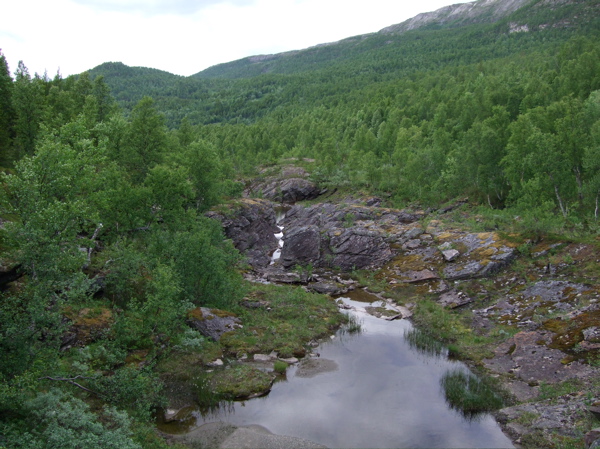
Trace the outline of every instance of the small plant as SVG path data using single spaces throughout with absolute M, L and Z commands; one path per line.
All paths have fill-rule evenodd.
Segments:
M 354 214 L 352 213 L 346 213 L 343 219 L 343 227 L 348 228 L 353 227 L 355 223 L 356 218 Z
M 412 348 L 423 354 L 434 356 L 446 355 L 446 349 L 439 341 L 432 337 L 430 335 L 415 328 L 405 331 L 404 338 L 411 348 Z
M 516 419 L 516 422 L 524 426 L 530 427 L 539 417 L 539 414 L 532 412 L 527 411 L 522 414 Z
M 288 364 L 285 362 L 281 360 L 276 360 L 274 363 L 274 371 L 279 374 L 284 374 L 286 371 L 288 367 Z
M 312 263 L 309 263 L 305 265 L 295 265 L 294 270 L 299 275 L 301 279 L 306 280 L 308 280 L 312 278 L 314 268 Z
M 440 382 L 445 394 L 446 400 L 451 408 L 458 410 L 467 417 L 473 418 L 480 413 L 498 409 L 503 406 L 503 401 L 501 396 L 497 393 L 489 382 L 470 373 L 459 369 L 455 369 L 447 372 L 442 378 Z
M 354 315 L 348 315 L 348 320 L 347 322 L 342 329 L 342 332 L 352 334 L 358 333 L 362 332 L 362 325 L 361 320 L 360 320 Z

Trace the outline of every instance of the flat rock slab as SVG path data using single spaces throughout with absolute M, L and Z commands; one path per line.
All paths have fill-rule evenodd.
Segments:
M 454 289 L 440 295 L 438 302 L 441 305 L 447 308 L 453 309 L 470 303 L 474 300 L 468 296 L 466 294 L 455 289 Z
M 188 312 L 188 316 L 186 322 L 189 326 L 198 331 L 203 335 L 216 341 L 219 341 L 222 335 L 227 332 L 230 332 L 242 327 L 240 319 L 234 315 L 228 312 L 215 309 L 211 309 L 200 307 Z
M 529 384 L 538 384 L 543 381 L 552 384 L 569 379 L 580 378 L 585 378 L 591 375 L 593 371 L 590 367 L 579 362 L 563 363 L 566 354 L 559 350 L 546 347 L 550 340 L 550 334 L 546 332 L 520 332 L 496 348 L 494 358 L 484 360 L 485 366 L 492 371 L 503 374 L 508 373 L 514 374 L 520 380 Z
M 250 449 L 254 448 L 271 449 L 287 449 L 291 448 L 300 449 L 325 448 L 327 447 L 310 441 L 295 437 L 280 435 L 276 435 L 271 433 L 266 429 L 260 426 L 250 426 L 248 427 L 242 427 L 238 428 L 219 445 L 219 448 L 236 449 Z
M 300 363 L 297 371 L 295 376 L 305 378 L 310 378 L 314 377 L 319 374 L 336 371 L 339 368 L 336 362 L 332 360 L 321 358 L 308 358 L 310 359 L 305 359 Z
M 255 425 L 239 427 L 224 422 L 206 423 L 184 435 L 178 436 L 172 436 L 172 440 L 183 443 L 191 447 L 234 449 L 262 448 L 267 449 L 284 449 L 293 448 L 302 449 L 327 448 L 311 441 L 295 437 L 273 434 L 264 427 Z

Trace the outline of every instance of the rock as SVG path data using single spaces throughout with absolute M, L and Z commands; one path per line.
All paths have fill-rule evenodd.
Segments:
M 279 360 L 280 360 L 287 363 L 291 365 L 295 364 L 299 362 L 299 359 L 295 357 L 292 357 L 288 358 L 279 358 Z
M 378 232 L 369 230 L 361 227 L 354 227 L 340 231 L 327 231 L 326 238 L 329 242 L 326 254 L 331 255 L 331 259 L 328 263 L 325 255 L 325 260 L 321 259 L 320 266 L 327 265 L 334 267 L 338 267 L 343 270 L 364 269 L 364 268 L 380 266 L 392 258 L 393 254 L 389 244 Z
M 213 361 L 208 363 L 207 366 L 212 367 L 219 367 L 224 365 L 224 363 L 221 359 L 217 359 Z
M 319 230 L 315 225 L 289 228 L 287 225 L 284 232 L 284 244 L 280 260 L 283 266 L 287 268 L 297 265 L 304 266 L 310 264 L 317 264 L 320 258 L 321 240 L 321 236 Z
M 70 307 L 65 310 L 64 324 L 69 324 L 69 328 L 61 337 L 61 351 L 76 346 L 85 346 L 101 338 L 104 338 L 114 321 L 113 315 L 111 309 L 104 307 L 98 308 L 84 308 L 75 312 Z
M 197 330 L 203 335 L 218 342 L 224 333 L 233 331 L 241 327 L 241 320 L 232 313 L 216 309 L 210 309 L 202 307 L 191 310 L 188 314 L 186 322 L 189 326 Z
M 334 295 L 345 293 L 346 289 L 342 288 L 334 282 L 322 281 L 313 284 L 309 284 L 308 289 L 321 294 Z
M 262 193 L 265 198 L 278 202 L 292 204 L 304 200 L 314 199 L 320 195 L 320 190 L 313 182 L 300 178 L 290 178 L 288 179 L 274 181 L 262 187 Z
M 595 449 L 600 448 L 600 428 L 596 428 L 591 430 L 585 434 L 584 441 L 586 449 Z
M 561 363 L 566 355 L 561 351 L 547 346 L 551 339 L 551 333 L 544 331 L 532 331 L 530 332 L 519 332 L 495 349 L 495 358 L 483 360 L 485 366 L 492 371 L 501 374 L 509 373 L 524 382 L 537 385 L 541 382 L 553 384 L 570 379 L 582 378 L 592 375 L 594 369 L 577 361 L 566 364 Z
M 253 359 L 254 361 L 263 362 L 268 362 L 272 360 L 274 358 L 269 355 L 263 354 L 255 354 L 253 355 Z
M 314 377 L 319 374 L 330 372 L 338 371 L 338 364 L 334 361 L 329 359 L 321 358 L 308 358 L 301 361 L 298 368 L 296 372 L 296 377 L 306 378 L 310 378 Z
M 463 265 L 451 265 L 446 268 L 444 268 L 443 272 L 446 279 L 451 280 L 459 280 L 472 278 L 481 277 L 490 272 L 492 269 L 484 269 L 487 267 L 480 261 L 473 261 Z
M 278 242 L 274 235 L 280 231 L 276 224 L 276 215 L 274 209 L 274 204 L 269 201 L 260 199 L 243 199 L 232 205 L 229 213 L 222 213 L 214 211 L 208 212 L 206 216 L 220 221 L 227 237 L 233 241 L 235 247 L 246 256 L 250 265 L 256 268 L 269 266 L 270 261 L 270 254 L 278 248 Z
M 460 254 L 461 253 L 457 250 L 453 249 L 452 249 L 441 251 L 444 258 L 447 262 L 451 262 L 457 259 Z
M 592 343 L 600 343 L 600 327 L 594 326 L 595 327 L 590 327 L 585 329 L 582 331 L 583 335 L 585 341 Z
M 467 304 L 472 302 L 473 300 L 464 293 L 455 289 L 449 291 L 442 294 L 438 299 L 438 303 L 447 308 L 453 309 Z
M 163 419 L 165 423 L 177 421 L 183 421 L 189 418 L 195 410 L 195 406 L 191 405 L 185 405 L 187 406 L 177 409 L 169 409 L 165 410 Z
M 426 269 L 419 271 L 409 271 L 404 275 L 403 282 L 410 283 L 414 283 L 424 281 L 439 279 L 439 275 L 428 269 Z
M 299 273 L 275 271 L 271 271 L 266 274 L 267 281 L 275 283 L 281 283 L 292 284 L 301 283 L 302 281 L 301 277 Z
M 403 249 L 408 250 L 413 250 L 419 248 L 422 244 L 420 239 L 413 239 L 408 241 L 403 245 Z

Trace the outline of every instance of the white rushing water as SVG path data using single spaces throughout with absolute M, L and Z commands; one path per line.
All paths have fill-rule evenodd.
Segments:
M 276 224 L 280 231 L 280 232 L 274 234 L 274 235 L 278 242 L 278 247 L 271 256 L 271 260 L 270 264 L 273 265 L 280 258 L 282 250 L 284 244 L 283 235 L 283 231 L 284 227 L 280 225 L 286 214 L 287 208 L 281 207 L 276 210 Z

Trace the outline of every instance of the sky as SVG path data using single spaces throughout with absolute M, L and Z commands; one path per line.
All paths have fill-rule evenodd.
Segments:
M 0 29 L 0 48 L 13 75 L 19 61 L 23 61 L 30 73 L 47 74 L 51 79 L 58 71 L 64 77 L 91 69 L 105 62 L 122 62 L 127 65 L 156 68 L 180 75 L 189 76 L 211 66 L 250 56 L 302 49 L 322 43 L 334 42 L 349 37 L 378 31 L 390 25 L 400 23 L 422 12 L 432 11 L 464 0 L 204 0 L 11 0 L 3 2 Z

